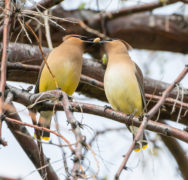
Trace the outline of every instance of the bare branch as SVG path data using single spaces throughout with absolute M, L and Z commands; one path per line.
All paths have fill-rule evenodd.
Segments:
M 28 9 L 31 10 L 35 11 L 37 6 L 38 10 L 43 11 L 52 7 L 62 2 L 64 0 L 42 0 L 38 3 L 37 3 L 33 6 Z
M 39 65 L 42 62 L 42 58 L 37 46 L 32 46 L 20 44 L 15 45 L 10 43 L 9 60 L 11 62 L 21 62 L 14 64 L 8 63 L 8 78 L 9 80 L 33 83 L 35 83 L 37 78 L 38 74 L 39 67 L 32 65 L 35 64 Z M 101 64 L 93 60 L 89 59 L 83 59 L 83 63 L 82 72 L 83 76 L 81 77 L 81 81 L 77 91 L 90 97 L 94 97 L 98 99 L 103 101 L 107 101 L 104 92 L 102 88 L 103 87 L 102 83 L 105 70 Z M 160 119 L 170 119 L 176 121 L 179 110 L 182 105 L 182 114 L 186 115 L 183 117 L 182 115 L 180 123 L 187 123 L 188 114 L 185 113 L 187 106 L 188 96 L 188 90 L 184 88 L 184 102 L 177 101 L 175 108 L 175 112 L 171 113 L 174 102 L 172 98 L 176 98 L 178 92 L 176 89 L 171 92 L 164 105 L 160 114 Z M 145 90 L 146 94 L 146 98 L 150 101 L 148 109 L 152 108 L 160 97 L 162 92 L 167 88 L 169 84 L 159 81 L 151 79 L 146 77 L 144 80 Z M 42 49 L 46 56 L 50 50 L 46 48 Z
M 137 127 L 141 126 L 141 122 L 136 118 L 131 119 L 123 113 L 110 109 L 101 106 L 84 103 L 78 102 L 72 102 L 70 103 L 75 112 L 82 112 L 96 115 L 108 118 L 127 125 L 133 125 Z M 42 100 L 54 98 L 54 94 L 59 94 L 55 92 L 59 91 L 57 90 L 49 91 L 37 94 L 31 94 L 27 92 L 11 86 L 9 84 L 8 89 L 15 95 L 14 97 L 14 101 L 22 104 L 26 106 L 28 106 L 34 104 L 36 105 L 36 100 L 39 101 L 43 101 Z M 185 142 L 188 142 L 188 133 L 185 131 L 175 128 L 172 127 L 168 125 L 150 120 L 149 120 L 147 124 L 146 129 L 168 136 L 171 136 L 181 140 Z M 41 110 L 52 110 L 54 106 L 54 104 L 43 102 L 43 103 L 39 105 L 38 104 L 36 108 L 40 109 Z M 62 105 L 58 103 L 55 108 L 57 110 L 63 110 L 63 106 Z
M 2 52 L 1 67 L 1 73 L 0 90 L 0 144 L 3 144 L 1 145 L 6 146 L 7 144 L 6 142 L 2 140 L 2 134 L 1 130 L 2 126 L 3 113 L 4 95 L 5 86 L 6 82 L 6 76 L 7 70 L 6 63 L 8 56 L 7 54 L 7 50 L 9 38 L 8 38 L 10 27 L 9 20 L 10 22 L 10 2 L 9 0 L 5 0 L 5 11 L 4 20 L 3 37 L 3 48 Z
M 0 180 L 23 180 L 19 178 L 13 178 L 2 176 L 0 176 Z
M 188 156 L 187 158 L 186 153 L 176 139 L 163 136 L 161 136 L 161 138 L 164 143 L 175 159 L 179 167 L 179 169 L 184 180 L 188 179 L 188 170 L 187 172 L 188 166 Z
M 182 0 L 169 0 L 165 2 L 165 4 L 163 2 L 159 1 L 157 1 L 149 3 L 145 3 L 138 5 L 127 7 L 121 9 L 113 12 L 108 12 L 104 14 L 103 13 L 103 18 L 108 19 L 112 19 L 122 16 L 130 15 L 131 14 L 143 12 L 147 11 L 151 11 L 157 8 L 162 7 L 165 5 L 168 5 L 171 4 L 175 3 Z M 99 21 L 99 17 L 95 19 L 95 21 Z
M 14 123 L 25 126 L 31 127 L 38 130 L 49 132 L 59 137 L 64 140 L 67 144 L 71 151 L 74 151 L 74 149 L 73 149 L 71 144 L 70 143 L 64 136 L 60 134 L 55 131 L 51 130 L 47 128 L 36 126 L 38 125 L 33 125 L 28 123 L 22 122 L 18 120 L 12 118 L 6 117 L 5 120 L 9 122 Z

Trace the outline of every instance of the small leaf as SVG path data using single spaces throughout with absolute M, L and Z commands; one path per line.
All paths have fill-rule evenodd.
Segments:
M 83 10 L 85 7 L 86 3 L 81 3 L 78 8 L 79 10 Z
M 105 66 L 107 64 L 108 58 L 107 60 L 107 55 L 105 53 L 102 58 L 102 62 Z

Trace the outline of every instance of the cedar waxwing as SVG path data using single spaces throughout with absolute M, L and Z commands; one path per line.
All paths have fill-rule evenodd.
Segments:
M 50 69 L 55 77 L 56 80 L 59 88 L 70 96 L 73 94 L 77 87 L 80 80 L 82 65 L 82 56 L 84 52 L 87 47 L 88 46 L 93 44 L 92 39 L 87 39 L 87 37 L 76 35 L 68 35 L 63 38 L 63 42 L 57 47 L 52 50 L 49 55 L 47 59 L 47 62 Z M 38 79 L 36 84 L 35 93 L 51 90 L 53 90 L 57 88 L 55 82 L 46 65 L 43 61 L 39 74 Z M 50 128 L 51 120 L 53 115 L 53 111 L 40 111 L 39 126 Z M 42 132 L 41 136 L 43 140 L 49 140 L 50 138 L 50 133 L 48 132 Z
M 129 44 L 123 41 L 119 40 L 113 40 L 111 41 L 102 41 L 99 43 L 103 44 L 104 49 L 107 55 L 108 63 L 107 61 L 107 66 L 104 77 L 104 88 L 107 99 L 114 109 L 122 112 L 128 114 L 134 115 L 137 117 L 142 116 L 146 108 L 146 102 L 144 93 L 143 80 L 143 76 L 141 71 L 137 64 L 132 61 L 127 50 L 131 48 Z M 143 136 L 139 142 L 135 145 L 134 151 L 139 152 L 141 146 L 144 150 L 147 146 L 147 142 L 144 133 Z M 138 128 L 134 126 L 128 126 L 129 130 L 133 133 L 133 139 L 136 134 Z

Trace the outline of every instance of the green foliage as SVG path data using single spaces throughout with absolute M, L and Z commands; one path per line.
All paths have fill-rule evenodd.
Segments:
M 86 3 L 82 2 L 84 3 L 81 3 L 78 7 L 79 10 L 83 10 L 85 7 Z

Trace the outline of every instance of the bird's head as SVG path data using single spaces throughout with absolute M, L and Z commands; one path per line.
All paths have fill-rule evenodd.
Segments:
M 114 53 L 119 53 L 124 52 L 122 53 L 129 52 L 127 51 L 133 48 L 125 41 L 116 39 L 111 39 L 109 40 L 103 40 L 99 42 L 104 50 L 107 54 Z
M 84 51 L 89 51 L 89 49 L 94 48 L 92 47 L 96 45 L 95 39 L 97 38 L 90 38 L 85 36 L 73 34 L 70 35 L 67 35 L 63 37 L 63 41 L 64 43 L 68 43 L 72 45 L 78 46 L 80 49 L 80 46 L 83 50 Z

